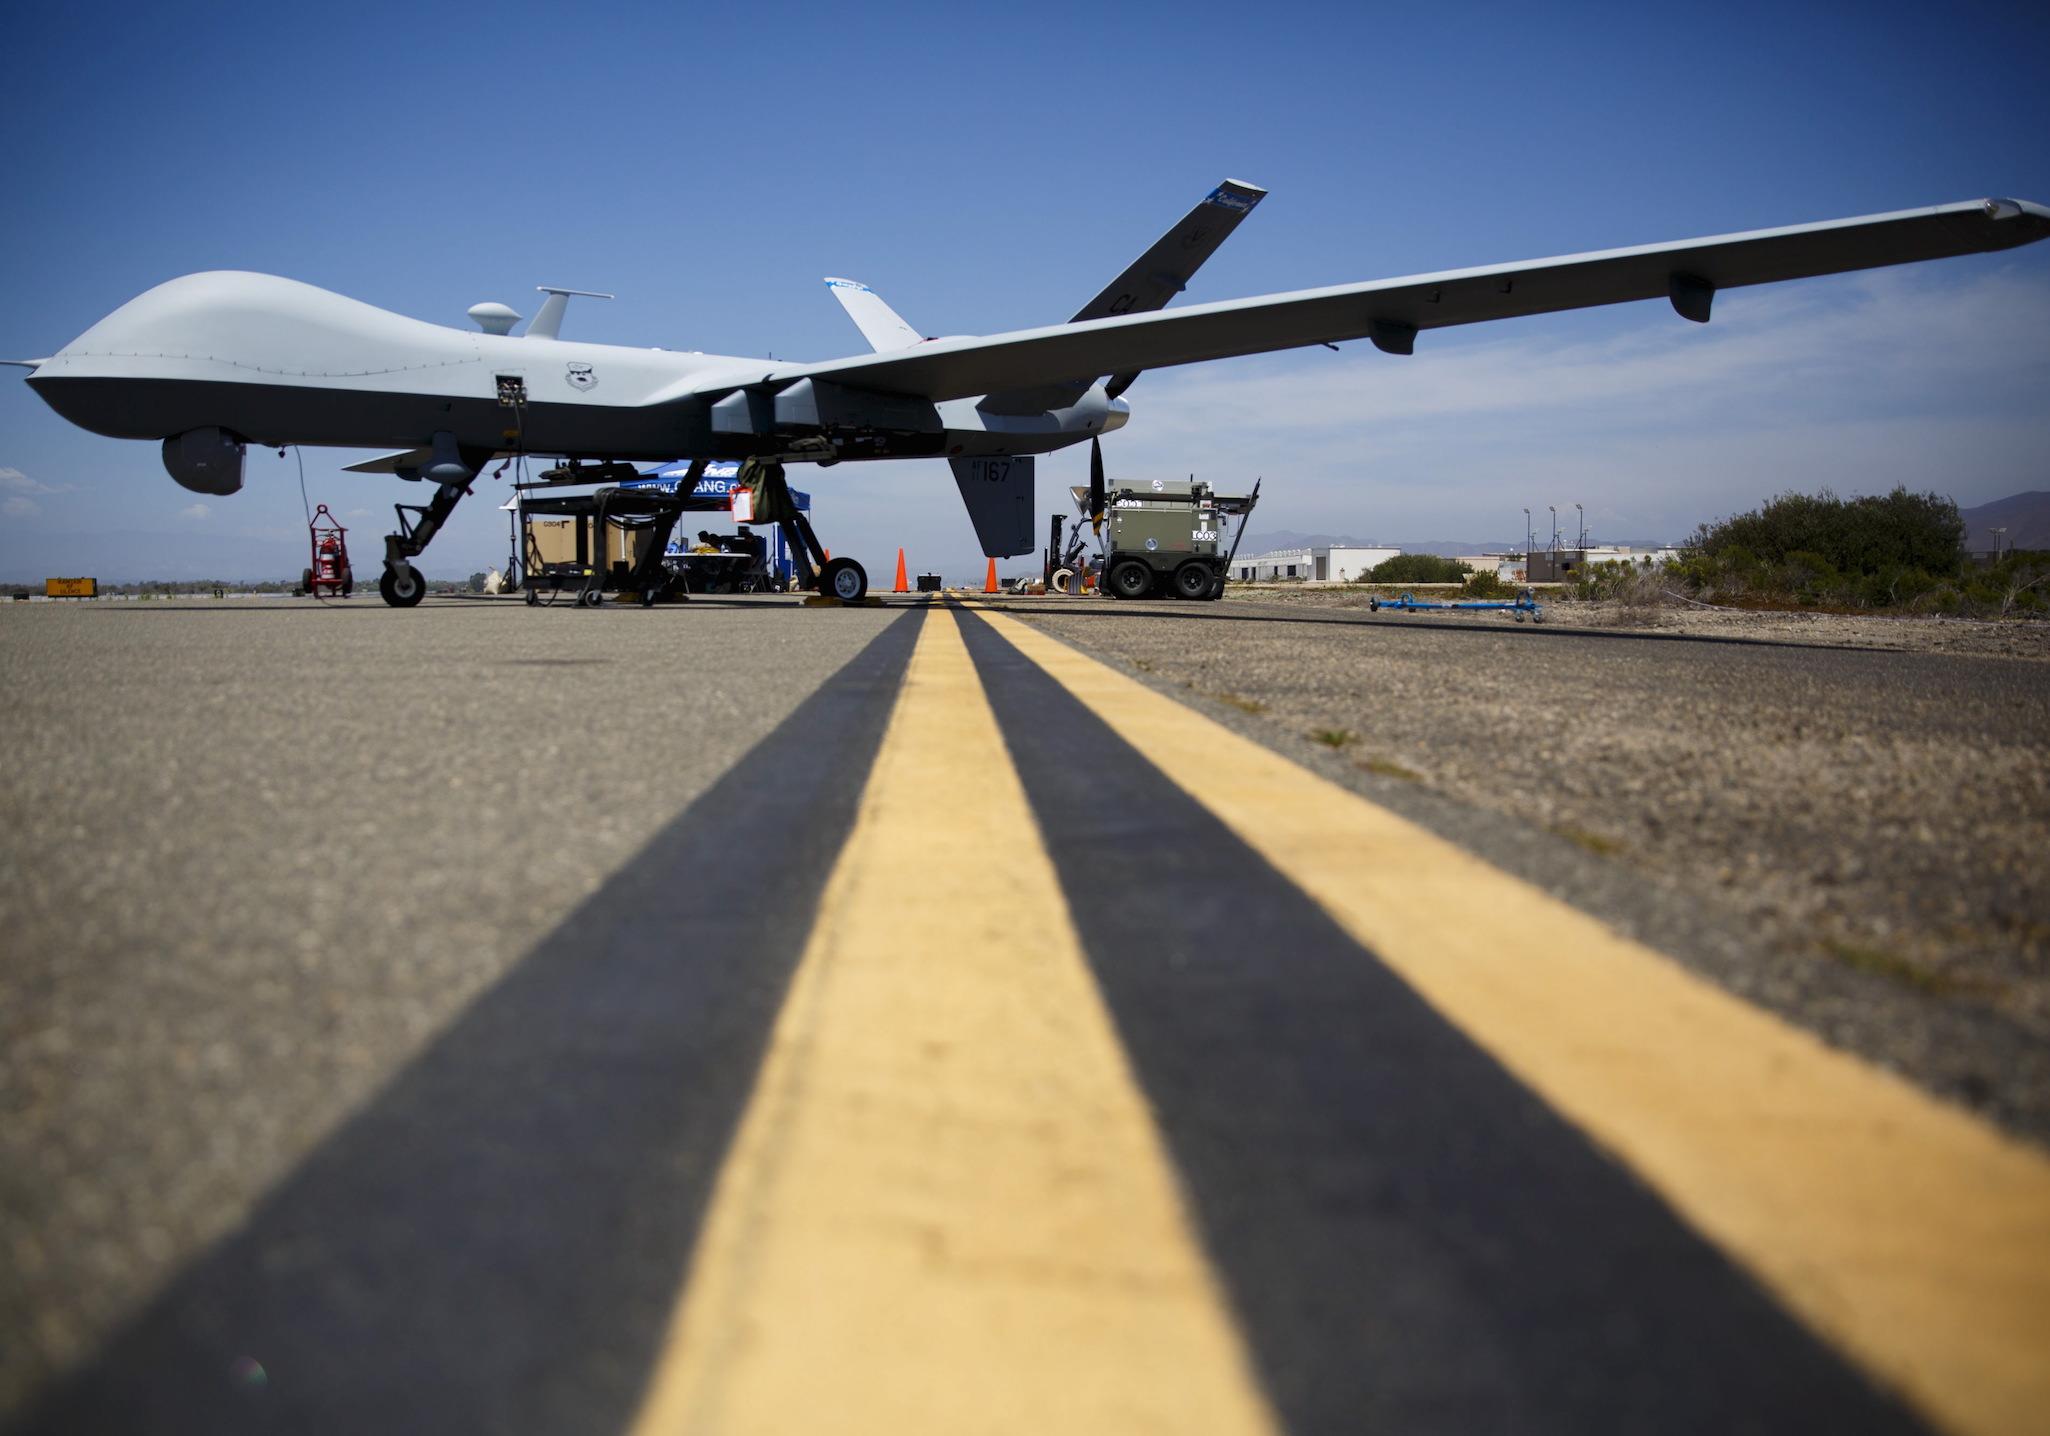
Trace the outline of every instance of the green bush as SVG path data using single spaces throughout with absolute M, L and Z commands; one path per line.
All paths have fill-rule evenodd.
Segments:
M 1914 494 L 1899 486 L 1884 496 L 1841 499 L 1826 490 L 1814 495 L 1782 494 L 1755 511 L 1700 526 L 1668 576 L 1704 597 L 1782 605 L 1818 605 L 1951 613 L 2032 613 L 2042 610 L 2042 581 L 2050 567 L 2025 554 L 2009 555 L 1991 568 L 1969 568 L 1963 554 L 1964 525 L 1953 500 L 1934 493 Z
M 1936 573 L 1954 572 L 1960 562 L 1965 528 L 1954 500 L 1935 494 L 1911 494 L 1902 486 L 1888 494 L 1842 500 L 1826 489 L 1817 495 L 1781 494 L 1756 511 L 1701 526 L 1686 546 L 1687 551 L 1725 560 L 1733 566 L 1779 567 L 1799 558 L 1846 575 L 1872 575 L 1890 567 Z
M 1658 566 L 1633 564 L 1625 561 L 1608 561 L 1586 565 L 1573 580 L 1572 590 L 1574 598 L 1590 601 L 1614 601 L 1633 606 L 1657 606 L 1667 601 L 1664 591 L 1669 582 L 1678 582 L 1675 565 Z
M 1502 580 L 1496 572 L 1484 570 L 1471 573 L 1465 580 L 1463 592 L 1465 597 L 1482 600 L 1506 599 L 1514 596 L 1516 590 L 1515 586 Z
M 1469 572 L 1465 566 L 1453 560 L 1426 553 L 1403 553 L 1385 561 L 1366 573 L 1363 581 L 1379 583 L 1459 583 L 1465 581 Z

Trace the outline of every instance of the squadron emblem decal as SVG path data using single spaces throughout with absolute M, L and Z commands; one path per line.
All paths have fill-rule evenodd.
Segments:
M 597 380 L 591 365 L 587 363 L 569 363 L 567 367 L 567 379 L 572 386 L 584 392 L 596 386 Z

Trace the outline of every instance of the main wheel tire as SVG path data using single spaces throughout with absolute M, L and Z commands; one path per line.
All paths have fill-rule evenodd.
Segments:
M 1207 596 L 1210 601 L 1221 601 L 1225 594 L 1227 585 L 1226 576 L 1220 571 L 1215 576 L 1211 589 Z
M 417 569 L 409 565 L 402 565 L 396 569 L 387 567 L 379 579 L 380 596 L 389 607 L 407 608 L 416 606 L 424 599 L 425 589 L 424 579 Z
M 1176 595 L 1185 600 L 1198 601 L 1208 598 L 1214 581 L 1214 575 L 1209 566 L 1197 561 L 1188 561 L 1175 570 L 1173 579 Z
M 820 571 L 819 588 L 821 592 L 846 604 L 859 604 L 867 594 L 868 582 L 865 570 L 854 559 L 842 557 L 829 560 Z
M 1114 596 L 1124 599 L 1137 599 L 1145 597 L 1151 592 L 1154 581 L 1153 571 L 1146 565 L 1136 560 L 1124 560 L 1117 564 L 1109 573 L 1109 586 Z

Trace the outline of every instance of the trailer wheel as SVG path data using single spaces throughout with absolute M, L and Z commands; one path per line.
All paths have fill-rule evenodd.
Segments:
M 1206 596 L 1210 601 L 1221 601 L 1225 595 L 1227 584 L 1226 575 L 1220 571 L 1215 576 L 1209 592 Z
M 344 565 L 341 570 L 341 596 L 345 598 L 352 596 L 353 592 L 353 572 L 351 567 Z
M 1209 598 L 1214 576 L 1208 565 L 1193 560 L 1184 563 L 1174 571 L 1173 582 L 1177 595 L 1185 600 L 1198 601 Z
M 1138 599 L 1147 596 L 1153 587 L 1154 577 L 1152 570 L 1146 565 L 1135 560 L 1128 559 L 1117 564 L 1109 573 L 1109 586 L 1114 596 L 1124 599 Z
M 302 570 L 302 582 L 300 592 L 303 596 L 314 594 L 314 584 L 313 571 L 310 567 Z
M 540 602 L 539 592 L 529 585 L 525 592 L 525 603 L 529 606 L 538 606 Z

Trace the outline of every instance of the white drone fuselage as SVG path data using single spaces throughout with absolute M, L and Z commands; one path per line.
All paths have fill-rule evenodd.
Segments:
M 714 411 L 718 390 L 760 383 L 778 361 L 466 331 L 416 320 L 297 281 L 258 273 L 219 271 L 174 278 L 123 305 L 36 368 L 28 382 L 61 416 L 81 427 L 109 437 L 154 440 L 211 428 L 256 444 L 406 449 L 427 446 L 437 433 L 452 433 L 463 450 L 485 453 L 508 450 L 629 461 L 743 457 L 789 451 L 794 438 L 813 438 L 814 456 L 825 460 L 1047 453 L 1121 427 L 1129 410 L 1094 383 L 1078 390 L 1070 403 L 1032 413 L 991 413 L 970 396 L 936 403 L 839 389 L 827 411 L 732 422 Z
M 1003 462 L 1092 441 L 1092 475 L 1101 473 L 1096 439 L 1127 422 L 1123 392 L 1144 370 L 1356 339 L 1399 357 L 1436 329 L 1662 298 L 1684 319 L 1705 324 L 1721 290 L 2019 247 L 2050 238 L 2050 207 L 1997 197 L 1777 228 L 1173 307 L 1194 273 L 1266 192 L 1226 179 L 1066 322 L 1000 334 L 927 339 L 857 281 L 827 279 L 872 351 L 810 363 L 569 342 L 556 337 L 568 291 L 555 290 L 523 337 L 508 334 L 518 315 L 496 303 L 471 311 L 484 333 L 425 323 L 286 278 L 216 271 L 174 279 L 130 301 L 47 360 L 22 360 L 38 393 L 67 420 L 106 436 L 163 440 L 165 468 L 185 487 L 222 495 L 239 489 L 246 443 L 400 449 L 350 469 L 432 479 L 455 494 L 495 455 L 510 451 L 598 460 L 948 458 L 987 554 L 1021 554 L 1036 545 L 1030 462 Z M 408 555 L 425 541 L 402 535 Z

